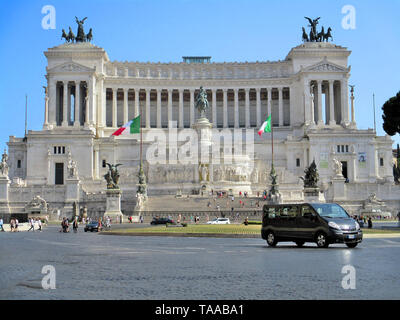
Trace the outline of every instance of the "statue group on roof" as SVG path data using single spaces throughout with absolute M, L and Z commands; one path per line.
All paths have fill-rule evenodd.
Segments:
M 318 32 L 317 27 L 320 17 L 316 18 L 317 19 L 312 19 L 308 17 L 304 17 L 309 21 L 310 32 L 308 34 L 306 31 L 304 27 L 302 27 L 303 34 L 302 37 L 303 42 L 328 42 L 330 37 L 333 40 L 331 27 L 328 28 L 326 33 L 323 25 L 320 32 Z
M 61 39 L 64 38 L 66 42 L 85 42 L 89 42 L 92 40 L 93 36 L 92 32 L 92 28 L 90 28 L 89 33 L 85 34 L 83 25 L 85 20 L 88 18 L 86 16 L 84 19 L 80 20 L 76 17 L 76 22 L 78 25 L 77 35 L 75 36 L 70 26 L 68 34 L 63 28 L 62 30 L 62 34 Z

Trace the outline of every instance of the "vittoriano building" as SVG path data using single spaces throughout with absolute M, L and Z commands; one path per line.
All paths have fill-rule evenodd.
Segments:
M 135 207 L 141 144 L 139 135 L 111 136 L 117 129 L 141 114 L 142 128 L 143 168 L 147 181 L 148 204 L 158 195 L 198 194 L 201 189 L 231 192 L 247 191 L 251 197 L 269 188 L 272 158 L 271 133 L 266 133 L 259 137 L 257 131 L 268 116 L 272 116 L 274 140 L 274 165 L 283 202 L 303 202 L 303 182 L 300 178 L 308 166 L 315 160 L 319 175 L 319 186 L 327 201 L 334 201 L 342 204 L 352 212 L 357 210 L 372 194 L 393 208 L 399 207 L 399 186 L 394 185 L 392 169 L 392 141 L 389 136 L 378 137 L 373 129 L 359 130 L 355 121 L 355 112 L 369 112 L 369 106 L 357 105 L 349 91 L 350 68 L 348 61 L 351 51 L 344 47 L 327 42 L 306 42 L 294 47 L 281 61 L 229 62 L 213 62 L 212 57 L 185 57 L 178 63 L 111 61 L 106 50 L 86 41 L 63 43 L 44 52 L 47 59 L 46 75 L 47 83 L 43 103 L 44 121 L 42 131 L 28 131 L 26 138 L 10 136 L 8 143 L 8 176 L 0 180 L 0 207 L 3 212 L 23 212 L 26 204 L 38 195 L 47 202 L 51 210 L 60 210 L 67 215 L 73 201 L 88 208 L 89 212 L 104 212 L 107 163 L 122 164 L 119 168 L 123 212 L 131 215 Z M 231 151 L 233 161 L 197 161 L 182 163 L 170 158 L 171 150 L 175 152 L 183 142 L 166 141 L 166 163 L 151 163 L 148 158 L 149 148 L 154 148 L 154 136 L 165 134 L 167 138 L 171 131 L 181 132 L 192 129 L 199 117 L 195 104 L 200 86 L 206 90 L 209 107 L 205 113 L 214 132 L 242 132 L 244 150 L 246 133 L 254 144 L 251 154 L 236 152 L 240 147 L 234 140 L 232 150 L 221 149 L 220 157 Z M 335 160 L 341 163 L 343 183 L 336 191 L 332 182 L 335 176 Z

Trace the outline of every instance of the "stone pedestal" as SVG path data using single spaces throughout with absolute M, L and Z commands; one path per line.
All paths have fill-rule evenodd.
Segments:
M 63 213 L 66 216 L 74 217 L 76 214 L 76 209 L 78 205 L 79 199 L 79 190 L 80 180 L 77 178 L 70 178 L 66 179 L 66 190 L 65 203 Z
M 115 220 L 119 222 L 121 218 L 123 215 L 121 211 L 121 195 L 122 193 L 120 189 L 108 189 L 106 192 L 106 210 L 104 214 L 104 218 L 105 217 L 109 216 L 111 219 L 115 221 Z
M 200 118 L 191 126 L 196 130 L 198 137 L 198 168 L 196 180 L 203 186 L 208 186 L 210 182 L 210 164 L 212 160 L 210 156 L 212 153 L 211 147 L 212 145 L 212 125 L 207 118 Z
M 346 196 L 345 183 L 345 178 L 343 177 L 335 177 L 332 179 L 333 195 L 333 201 L 336 201 L 345 200 Z
M 326 202 L 325 197 L 323 193 L 321 193 L 319 188 L 304 188 L 303 195 L 304 193 L 304 202 L 309 203 L 322 202 Z
M 9 196 L 9 190 L 10 180 L 5 176 L 1 176 L 0 179 L 0 213 L 10 213 L 9 203 L 9 199 L 8 194 Z
M 66 179 L 66 202 L 70 202 L 79 201 L 79 190 L 80 180 L 77 178 L 68 178 L 70 179 Z

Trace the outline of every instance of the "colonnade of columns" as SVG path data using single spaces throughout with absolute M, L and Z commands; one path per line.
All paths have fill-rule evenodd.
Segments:
M 107 88 L 111 96 L 111 112 L 109 112 L 109 116 L 105 121 L 107 126 L 118 127 L 122 122 L 126 123 L 130 120 L 128 115 L 138 116 L 140 113 L 140 106 L 142 105 L 144 120 L 143 125 L 147 128 L 155 127 L 162 128 L 163 120 L 167 120 L 169 125 L 173 119 L 177 119 L 178 128 L 183 128 L 189 124 L 191 126 L 195 121 L 196 113 L 195 106 L 196 91 L 194 88 L 184 89 L 164 89 L 158 88 L 154 89 L 148 88 L 141 89 L 137 88 L 121 88 L 115 87 L 109 88 L 104 85 L 103 92 L 104 96 L 107 96 Z M 278 112 L 279 126 L 290 125 L 284 122 L 284 107 L 283 89 L 287 88 L 290 102 L 290 87 L 282 87 L 248 88 L 221 88 L 223 89 L 212 88 L 207 90 L 210 110 L 209 117 L 215 128 L 222 122 L 222 128 L 234 127 L 235 128 L 243 127 L 260 126 L 265 119 L 262 117 L 262 99 L 266 106 L 265 114 L 270 115 L 272 111 L 272 91 L 276 90 L 278 94 Z M 250 90 L 255 96 L 255 106 L 256 120 L 251 123 L 250 118 L 251 113 Z M 128 103 L 128 92 L 134 91 L 134 112 L 130 114 Z M 118 92 L 122 93 L 123 97 L 122 116 L 118 117 Z M 244 112 L 240 112 L 239 99 L 239 90 L 244 91 Z M 177 105 L 178 117 L 173 112 L 173 96 L 174 92 L 178 97 Z M 151 92 L 156 94 L 155 105 L 155 114 L 151 113 Z M 184 108 L 184 93 L 187 99 L 187 93 L 189 93 L 189 108 Z M 163 91 L 167 94 L 166 103 L 162 104 L 162 98 L 161 96 Z M 233 123 L 229 119 L 228 114 L 233 106 Z M 163 114 L 162 109 L 166 107 L 166 119 L 162 119 Z M 228 98 L 228 91 L 233 97 L 233 104 Z M 216 109 L 222 105 L 222 115 Z M 261 90 L 266 98 L 261 99 Z M 216 97 L 222 93 L 222 100 Z M 142 95 L 145 99 L 141 99 L 140 92 Z M 241 113 L 245 119 L 240 118 Z M 103 103 L 107 104 L 107 98 Z M 216 118 L 222 117 L 222 121 Z M 189 115 L 185 114 L 187 111 Z
M 50 96 L 51 105 L 46 107 L 48 113 L 45 117 L 45 125 L 47 121 L 55 125 L 61 126 L 65 127 L 70 126 L 78 127 L 82 125 L 87 125 L 89 122 L 89 107 L 88 109 L 89 92 L 86 81 L 57 81 L 54 86 L 50 86 L 50 95 L 54 92 L 52 100 Z M 75 97 L 73 103 L 71 97 Z M 53 106 L 53 110 L 49 109 Z M 48 103 L 46 99 L 46 104 Z
M 311 124 L 324 125 L 349 124 L 348 95 L 348 86 L 347 79 L 335 80 L 325 80 L 319 79 L 306 82 L 306 91 L 309 92 L 310 102 L 309 119 Z M 325 94 L 325 110 L 323 110 L 323 94 Z M 325 121 L 323 116 L 325 112 Z

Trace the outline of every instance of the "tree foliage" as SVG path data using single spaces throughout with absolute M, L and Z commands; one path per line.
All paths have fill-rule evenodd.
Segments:
M 386 101 L 382 108 L 383 112 L 382 119 L 383 117 L 383 128 L 386 133 L 391 136 L 395 135 L 396 133 L 400 133 L 400 91 L 399 91 L 396 96 L 393 97 Z

